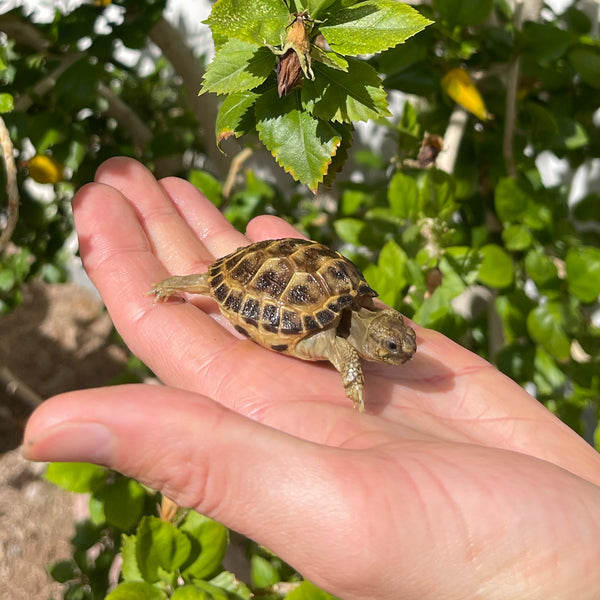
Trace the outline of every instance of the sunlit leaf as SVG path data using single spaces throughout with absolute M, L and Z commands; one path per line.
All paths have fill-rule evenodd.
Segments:
M 249 132 L 254 126 L 254 112 L 249 110 L 255 103 L 260 96 L 255 92 L 248 91 L 230 94 L 226 97 L 219 109 L 216 120 L 215 129 L 217 145 L 223 140 L 232 136 L 239 137 Z
M 566 263 L 567 280 L 570 292 L 583 302 L 590 303 L 597 301 L 600 294 L 600 249 L 592 247 L 570 248 L 567 254 Z
M 45 474 L 45 478 L 58 486 L 73 492 L 82 493 L 87 493 L 92 492 L 99 488 L 105 481 L 109 472 L 106 468 L 88 463 L 64 463 L 57 462 L 49 464 Z
M 510 225 L 502 231 L 502 237 L 507 249 L 511 251 L 521 251 L 527 249 L 532 243 L 533 237 L 529 229 L 523 225 L 518 225 Z
M 273 155 L 279 164 L 296 179 L 307 186 L 314 192 L 326 173 L 329 165 L 341 142 L 341 137 L 330 124 L 303 111 L 296 93 L 291 93 L 280 99 L 275 89 L 264 94 L 256 108 L 257 123 L 256 128 L 261 140 Z
M 166 600 L 167 594 L 163 591 L 144 581 L 136 582 L 120 582 L 105 598 L 105 600 Z
M 185 567 L 183 572 L 185 576 L 190 576 L 200 579 L 204 579 L 214 574 L 220 566 L 226 551 L 229 539 L 229 532 L 225 526 L 191 509 L 179 529 L 185 532 L 192 541 L 192 553 L 193 561 Z
M 316 117 L 331 121 L 344 122 L 365 121 L 391 115 L 387 107 L 386 93 L 376 72 L 368 63 L 354 59 L 348 59 L 347 71 L 338 70 L 330 68 L 317 62 L 313 64 L 315 75 L 315 81 L 305 81 L 302 90 L 302 100 Z
M 8 93 L 0 93 L 0 113 L 4 113 L 12 111 L 14 107 L 14 100 L 12 95 Z
M 546 302 L 531 311 L 527 318 L 527 328 L 532 338 L 557 360 L 564 360 L 569 357 L 570 347 L 570 340 L 566 333 L 565 329 L 566 319 L 563 307 L 560 302 Z
M 276 57 L 269 49 L 250 42 L 233 39 L 221 47 L 208 67 L 205 74 L 201 93 L 208 92 L 219 94 L 229 94 L 237 92 L 243 92 L 253 89 L 262 83 L 274 69 L 276 61 Z
M 160 579 L 161 571 L 169 573 L 177 570 L 187 561 L 191 551 L 191 543 L 189 539 L 183 532 L 178 530 L 172 523 L 164 521 L 156 517 L 143 517 L 136 533 L 137 540 L 136 553 L 138 568 L 146 582 L 155 582 Z
M 527 273 L 538 287 L 542 289 L 552 284 L 557 284 L 558 271 L 556 266 L 552 260 L 540 249 L 532 249 L 525 255 L 525 266 Z
M 407 219 L 416 220 L 420 215 L 420 207 L 419 194 L 417 184 L 414 178 L 399 172 L 394 174 L 390 182 L 388 190 L 388 200 L 393 214 L 403 219 Z
M 335 597 L 319 588 L 310 582 L 308 581 L 302 581 L 300 585 L 288 593 L 285 600 L 335 600 Z
M 131 529 L 141 518 L 146 496 L 144 488 L 135 480 L 123 477 L 118 477 L 115 481 L 103 486 L 94 496 L 96 500 L 100 501 L 105 519 L 110 524 L 124 531 Z
M 509 286 L 513 281 L 514 272 L 512 260 L 508 253 L 499 246 L 494 244 L 489 244 L 482 247 L 480 251 L 483 259 L 479 268 L 478 275 L 478 279 L 483 283 L 492 287 L 501 288 Z
M 408 38 L 425 28 L 431 21 L 422 16 L 414 9 L 406 4 L 393 0 L 367 0 L 336 12 L 319 28 L 333 49 L 341 54 L 353 56 L 380 52 L 403 42 Z
M 279 44 L 289 20 L 289 12 L 282 0 L 218 0 L 213 6 L 210 16 L 205 22 L 209 25 L 213 33 L 223 36 L 247 41 L 262 45 L 266 42 L 272 45 Z

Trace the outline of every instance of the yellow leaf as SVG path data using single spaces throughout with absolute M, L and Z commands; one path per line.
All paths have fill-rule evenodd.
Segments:
M 487 110 L 483 99 L 466 71 L 460 68 L 455 68 L 448 72 L 443 78 L 441 82 L 442 88 L 447 95 L 464 108 L 479 118 L 483 120 L 491 118 L 490 114 Z
M 28 168 L 29 174 L 36 182 L 45 184 L 48 183 L 56 184 L 63 179 L 63 165 L 50 156 L 42 155 L 36 155 L 26 163 Z

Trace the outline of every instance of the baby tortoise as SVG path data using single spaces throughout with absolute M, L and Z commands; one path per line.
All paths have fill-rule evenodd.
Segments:
M 183 293 L 208 295 L 216 300 L 220 309 L 237 331 L 260 345 L 277 352 L 312 361 L 329 360 L 340 373 L 347 395 L 362 412 L 364 408 L 363 390 L 364 377 L 360 359 L 398 365 L 410 360 L 416 351 L 416 338 L 414 330 L 404 323 L 402 315 L 394 310 L 375 307 L 373 299 L 378 294 L 369 286 L 360 270 L 347 258 L 317 242 L 292 238 L 262 241 L 243 247 L 211 264 L 206 273 L 171 277 L 155 285 L 151 291 L 159 300 Z

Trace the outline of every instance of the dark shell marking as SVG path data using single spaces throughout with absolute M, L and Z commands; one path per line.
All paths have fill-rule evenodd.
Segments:
M 363 304 L 367 305 L 376 294 L 370 287 L 357 267 L 350 261 L 338 253 L 318 243 L 299 239 L 288 238 L 281 240 L 267 240 L 244 247 L 214 262 L 207 272 L 212 296 L 220 303 L 222 311 L 242 324 L 235 328 L 246 337 L 260 338 L 260 332 L 283 335 L 296 342 L 304 336 L 333 325 L 343 312 L 357 308 Z M 289 343 L 270 343 L 273 350 L 284 352 L 288 350 Z

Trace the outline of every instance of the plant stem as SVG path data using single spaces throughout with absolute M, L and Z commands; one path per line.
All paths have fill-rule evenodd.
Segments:
M 8 212 L 6 226 L 0 237 L 0 254 L 4 249 L 11 238 L 18 220 L 19 210 L 19 194 L 17 185 L 16 170 L 13 153 L 13 146 L 8 129 L 5 124 L 4 120 L 0 116 L 0 140 L 6 172 L 7 186 L 7 206 Z

